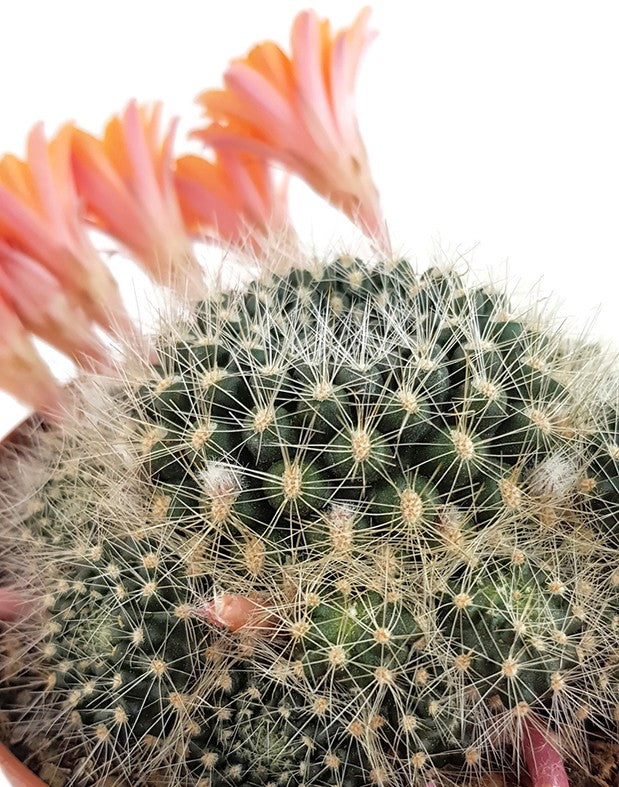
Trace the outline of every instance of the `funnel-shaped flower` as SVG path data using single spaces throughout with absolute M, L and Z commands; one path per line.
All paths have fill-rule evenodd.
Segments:
M 120 115 L 112 117 L 100 139 L 78 129 L 72 128 L 72 157 L 74 173 L 79 194 L 84 199 L 89 218 L 101 229 L 113 236 L 131 251 L 154 279 L 166 285 L 186 287 L 188 279 L 198 281 L 199 272 L 189 239 L 185 233 L 174 187 L 172 165 L 174 135 L 177 123 L 173 120 L 162 133 L 161 126 L 162 105 L 158 102 L 151 108 L 139 106 L 133 100 Z
M 28 139 L 26 162 L 7 154 L 0 161 L 0 237 L 6 245 L 34 259 L 49 271 L 91 319 L 108 328 L 116 324 L 126 326 L 126 317 L 114 279 L 100 258 L 89 237 L 81 216 L 81 206 L 76 194 L 71 169 L 69 135 L 65 129 L 48 143 L 45 139 L 42 124 L 37 124 L 31 132 Z
M 350 27 L 332 35 L 328 20 L 320 20 L 314 11 L 301 12 L 292 27 L 290 57 L 273 42 L 265 42 L 253 48 L 245 58 L 233 61 L 224 75 L 225 89 L 202 92 L 198 99 L 212 123 L 205 128 L 194 131 L 193 136 L 218 149 L 241 149 L 281 163 L 291 171 L 300 175 L 318 192 L 343 211 L 384 248 L 389 246 L 377 190 L 372 180 L 366 151 L 359 130 L 353 104 L 354 83 L 362 53 L 375 35 L 367 29 L 370 8 L 365 8 Z
M 184 221 L 189 233 L 212 235 L 228 244 L 242 246 L 247 243 L 259 247 L 270 230 L 281 230 L 285 227 L 287 214 L 283 195 L 276 193 L 270 172 L 266 163 L 254 155 L 233 151 L 222 151 L 211 161 L 196 155 L 182 156 L 177 160 L 175 182 Z
M 37 352 L 30 337 L 11 306 L 0 291 L 0 387 L 7 391 L 21 401 L 43 411 L 54 410 L 62 397 L 61 389 Z
M 0 290 L 27 331 L 39 337 L 83 366 L 105 366 L 106 351 L 94 332 L 92 323 L 87 317 L 79 304 L 64 291 L 57 279 L 39 264 L 30 258 L 0 241 Z

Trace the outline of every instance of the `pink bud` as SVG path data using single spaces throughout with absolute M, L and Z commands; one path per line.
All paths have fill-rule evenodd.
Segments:
M 17 619 L 23 611 L 24 606 L 24 602 L 20 595 L 15 591 L 9 588 L 0 588 L 0 620 L 5 621 L 11 621 Z
M 534 724 L 533 720 L 526 720 L 522 733 L 522 749 L 525 762 L 530 776 L 532 787 L 569 787 L 569 784 L 562 757 L 550 741 L 550 733 L 543 731 Z
M 272 629 L 275 624 L 275 619 L 257 600 L 237 594 L 224 594 L 215 597 L 212 601 L 206 603 L 198 610 L 198 614 L 204 617 L 212 624 L 227 629 L 233 633 L 243 628 L 262 629 Z

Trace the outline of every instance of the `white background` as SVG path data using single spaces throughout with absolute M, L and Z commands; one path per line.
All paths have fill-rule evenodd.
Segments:
M 395 244 L 423 264 L 437 244 L 450 253 L 473 250 L 474 267 L 504 273 L 506 264 L 512 276 L 531 284 L 543 276 L 542 291 L 558 293 L 564 302 L 564 313 L 585 322 L 600 311 L 593 332 L 603 337 L 618 337 L 615 315 L 619 256 L 616 230 L 619 214 L 619 61 L 617 5 L 613 2 L 429 0 L 418 2 L 374 2 L 373 24 L 381 32 L 363 63 L 358 84 L 358 115 Z M 0 5 L 3 32 L 0 50 L 0 150 L 22 153 L 26 132 L 36 120 L 43 119 L 50 133 L 69 117 L 94 132 L 133 95 L 143 101 L 163 99 L 170 114 L 181 114 L 185 131 L 200 119 L 192 100 L 201 89 L 218 86 L 227 61 L 261 39 L 272 38 L 286 45 L 292 16 L 307 5 L 296 0 L 148 2 L 144 1 L 25 0 Z M 303 238 L 320 248 L 354 235 L 345 221 L 328 210 L 304 188 L 292 190 L 292 212 Z M 350 23 L 361 4 L 347 0 L 321 2 L 313 6 L 339 26 Z M 0 435 L 18 418 L 15 405 L 0 397 Z M 181 135 L 177 149 L 187 149 Z
M 437 245 L 452 253 L 474 249 L 472 259 L 475 269 L 509 273 L 529 286 L 543 277 L 542 290 L 560 295 L 564 313 L 582 327 L 598 314 L 592 333 L 618 344 L 619 254 L 616 237 L 619 217 L 619 56 L 616 2 L 428 0 L 417 2 L 374 2 L 373 24 L 381 33 L 368 52 L 358 80 L 357 103 L 360 122 L 395 244 L 422 264 Z M 97 133 L 107 117 L 132 97 L 145 101 L 162 98 L 170 114 L 182 114 L 184 131 L 196 123 L 200 115 L 191 102 L 200 89 L 218 86 L 227 61 L 266 37 L 287 45 L 291 19 L 307 5 L 296 0 L 198 1 L 90 0 L 24 0 L 0 4 L 2 43 L 0 47 L 0 150 L 22 154 L 26 131 L 41 118 L 50 132 L 69 117 Z M 292 212 L 302 237 L 320 249 L 354 235 L 346 221 L 329 210 L 299 185 L 292 190 Z M 339 26 L 349 24 L 360 7 L 359 2 L 319 0 L 313 6 Z M 19 418 L 19 410 L 5 397 L 0 400 L 0 434 Z M 178 151 L 188 149 L 180 137 Z

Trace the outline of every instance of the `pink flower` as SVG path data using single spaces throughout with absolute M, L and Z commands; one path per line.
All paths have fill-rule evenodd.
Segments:
M 107 352 L 93 330 L 93 326 L 79 304 L 64 291 L 57 279 L 46 269 L 26 255 L 0 242 L 0 290 L 25 329 L 45 341 L 83 366 L 104 369 Z
M 21 401 L 43 411 L 54 411 L 62 399 L 62 392 L 58 384 L 36 350 L 28 333 L 0 289 L 0 386 Z
M 176 164 L 175 182 L 181 210 L 187 231 L 197 237 L 235 246 L 242 251 L 249 247 L 253 253 L 271 261 L 271 270 L 282 271 L 295 264 L 298 257 L 298 239 L 288 219 L 286 193 L 287 181 L 276 187 L 267 163 L 257 156 L 240 151 L 225 150 L 218 153 L 212 162 L 200 156 L 188 155 L 180 157 Z M 273 249 L 270 245 L 275 237 L 277 243 Z M 261 255 L 266 250 L 271 253 Z
M 115 281 L 95 250 L 82 220 L 81 206 L 76 194 L 70 163 L 69 131 L 65 129 L 48 143 L 45 139 L 42 124 L 37 124 L 28 136 L 27 159 L 22 161 L 12 155 L 5 155 L 0 161 L 0 237 L 4 247 L 31 258 L 43 266 L 89 318 L 108 329 L 116 323 L 126 326 L 127 320 Z M 11 253 L 3 255 L 10 261 Z
M 374 35 L 367 27 L 370 8 L 364 8 L 350 28 L 332 35 L 328 20 L 320 20 L 314 11 L 303 12 L 296 17 L 291 34 L 291 56 L 273 42 L 264 42 L 253 48 L 246 57 L 232 62 L 224 76 L 225 89 L 202 92 L 198 99 L 212 123 L 205 128 L 194 131 L 192 135 L 219 150 L 233 149 L 248 151 L 269 160 L 277 161 L 306 180 L 308 184 L 354 221 L 386 251 L 389 245 L 386 229 L 353 106 L 354 83 L 362 54 Z
M 117 239 L 133 253 L 144 267 L 159 283 L 185 288 L 188 280 L 198 282 L 200 275 L 190 241 L 185 232 L 174 186 L 172 168 L 174 136 L 177 122 L 173 121 L 161 132 L 162 105 L 158 102 L 149 108 L 132 101 L 121 114 L 111 118 L 101 139 L 75 128 L 71 128 L 73 170 L 79 194 L 84 199 L 89 219 L 97 226 Z

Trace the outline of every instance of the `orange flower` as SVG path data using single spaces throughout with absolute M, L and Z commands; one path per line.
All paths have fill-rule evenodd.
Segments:
M 37 261 L 50 273 L 91 319 L 108 328 L 116 321 L 126 326 L 126 317 L 114 279 L 99 257 L 82 222 L 81 209 L 75 190 L 70 165 L 69 134 L 63 130 L 50 143 L 46 142 L 42 125 L 38 123 L 28 136 L 27 161 L 22 161 L 12 155 L 5 155 L 0 161 L 0 238 L 5 245 Z
M 242 246 L 248 242 L 255 247 L 259 247 L 267 236 L 269 229 L 281 230 L 285 227 L 287 215 L 284 196 L 275 192 L 270 172 L 264 161 L 253 155 L 231 151 L 221 151 L 212 162 L 195 155 L 182 156 L 177 160 L 175 182 L 184 221 L 189 232 L 196 234 L 213 233 L 216 238 L 237 246 Z
M 21 401 L 29 404 L 40 410 L 49 412 L 55 410 L 62 398 L 61 389 L 37 352 L 27 332 L 0 290 L 0 386 Z
M 225 89 L 205 91 L 198 99 L 212 123 L 205 128 L 194 131 L 192 135 L 219 150 L 231 149 L 244 150 L 281 163 L 291 171 L 300 175 L 318 192 L 343 211 L 384 249 L 388 249 L 388 238 L 379 203 L 378 193 L 371 176 L 367 155 L 359 130 L 353 107 L 353 92 L 355 79 L 362 53 L 375 35 L 367 29 L 370 8 L 364 8 L 350 28 L 332 35 L 328 20 L 319 20 L 314 11 L 301 12 L 295 20 L 291 34 L 291 57 L 273 42 L 265 42 L 253 48 L 245 58 L 233 61 L 224 75 Z
M 199 279 L 199 271 L 189 239 L 185 233 L 174 187 L 172 170 L 173 142 L 177 123 L 173 120 L 161 135 L 162 104 L 158 102 L 150 109 L 131 101 L 122 114 L 113 117 L 108 123 L 101 139 L 75 128 L 71 128 L 73 169 L 79 194 L 84 199 L 89 217 L 98 227 L 116 238 L 131 251 L 150 274 L 161 284 L 186 287 L 188 277 L 192 281 Z

